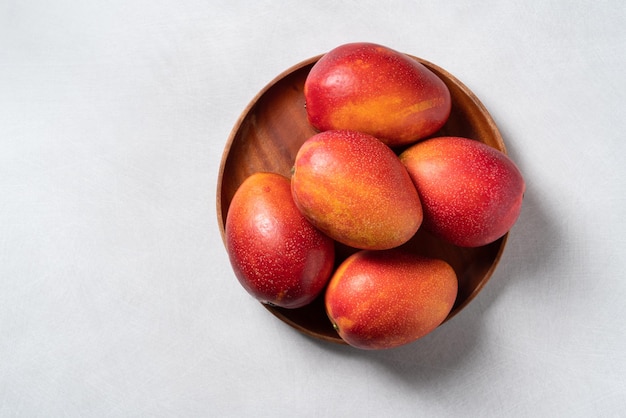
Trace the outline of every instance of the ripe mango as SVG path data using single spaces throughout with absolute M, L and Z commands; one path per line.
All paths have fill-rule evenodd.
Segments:
M 334 265 L 334 242 L 308 222 L 295 206 L 291 195 L 289 178 L 273 173 L 255 173 L 246 179 L 239 187 L 234 195 L 229 208 L 225 224 L 225 240 L 230 261 L 237 278 L 246 291 L 261 302 L 287 308 L 296 308 L 306 305 L 316 298 L 324 288 L 332 272 Z
M 340 337 L 350 345 L 362 349 L 387 349 L 407 344 L 431 332 L 443 322 L 453 307 L 458 291 L 457 277 L 452 267 L 443 260 L 423 257 L 411 252 L 396 248 L 384 251 L 361 251 L 352 255 L 342 262 L 330 280 L 325 295 L 325 305 L 328 316 Z
M 488 244 L 498 239 L 507 233 L 519 217 L 525 188 L 525 182 L 517 166 L 505 153 L 480 142 L 462 137 L 440 137 L 423 141 L 411 146 L 400 155 L 401 160 L 407 169 L 419 193 L 424 213 L 424 228 L 439 237 L 453 244 L 464 247 L 476 247 Z
M 303 143 L 296 156 L 291 181 L 291 189 L 295 204 L 309 221 L 327 235 L 339 242 L 352 247 L 377 250 L 393 248 L 406 242 L 415 234 L 422 222 L 422 210 L 417 192 L 406 170 L 395 153 L 387 146 L 372 136 L 361 132 L 342 130 L 332 130 L 316 134 Z
M 445 83 L 435 74 L 414 58 L 384 46 L 370 43 L 348 43 L 335 48 L 323 55 L 311 69 L 305 81 L 304 92 L 308 122 L 320 131 L 336 129 L 356 130 L 373 135 L 391 147 L 407 145 L 436 132 L 445 124 L 451 112 L 451 95 Z

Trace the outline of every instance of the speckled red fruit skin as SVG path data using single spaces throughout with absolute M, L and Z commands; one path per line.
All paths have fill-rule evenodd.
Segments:
M 341 45 L 326 53 L 312 68 L 305 81 L 304 90 L 308 120 L 317 130 L 346 129 L 360 131 L 373 135 L 391 147 L 406 145 L 433 134 L 445 124 L 451 112 L 451 95 L 445 83 L 436 75 L 418 61 L 406 55 L 381 45 L 361 42 Z
M 327 314 L 341 338 L 350 345 L 358 348 L 374 350 L 393 348 L 410 343 L 430 333 L 443 322 L 453 307 L 458 291 L 457 277 L 451 266 L 443 260 L 427 258 L 397 248 L 385 251 L 360 251 L 347 258 L 338 268 L 329 283 L 325 295 L 325 303 Z
M 403 152 L 400 157 L 414 182 L 422 202 L 424 214 L 424 228 L 439 237 L 458 246 L 467 247 L 477 247 L 491 243 L 506 234 L 516 222 L 520 214 L 525 187 L 525 182 L 517 166 L 505 153 L 480 142 L 466 138 L 454 137 L 441 137 L 426 140 L 412 146 Z
M 225 225 L 225 241 L 231 264 L 237 278 L 246 291 L 263 303 L 267 303 L 286 308 L 296 308 L 306 305 L 316 298 L 324 288 L 332 272 L 334 261 L 334 242 L 318 230 L 305 219 L 295 205 L 291 196 L 289 179 L 281 175 L 273 173 L 255 173 L 246 179 L 237 190 L 230 204 Z
M 310 222 L 327 235 L 339 242 L 360 249 L 389 249 L 403 244 L 415 234 L 422 222 L 422 210 L 417 192 L 406 170 L 397 156 L 389 147 L 370 135 L 355 131 L 333 130 L 319 133 L 306 140 L 296 155 L 291 184 L 293 198 L 298 208 Z

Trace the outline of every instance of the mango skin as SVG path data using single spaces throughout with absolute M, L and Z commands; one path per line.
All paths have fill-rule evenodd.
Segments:
M 440 238 L 461 247 L 476 247 L 488 244 L 500 238 L 510 230 L 519 217 L 526 186 L 523 177 L 515 163 L 504 153 L 483 143 L 471 139 L 456 137 L 442 137 L 425 140 L 410 147 L 401 154 L 400 158 L 413 180 L 422 201 L 424 214 L 424 228 Z
M 451 112 L 451 95 L 445 83 L 436 75 L 418 61 L 406 55 L 384 46 L 370 43 L 352 43 L 339 46 L 323 55 L 312 68 L 305 81 L 304 90 L 308 122 L 320 131 L 343 129 L 360 131 L 373 135 L 391 147 L 407 145 L 433 134 L 445 124 Z
M 444 321 L 453 307 L 458 291 L 458 284 L 455 272 L 449 264 L 439 259 L 427 258 L 399 249 L 393 249 L 384 251 L 360 251 L 347 258 L 338 268 L 330 280 L 325 295 L 325 305 L 328 316 L 341 338 L 351 346 L 362 349 L 375 350 L 394 348 L 410 343 L 430 333 Z
M 310 303 L 322 292 L 332 273 L 334 265 L 334 242 L 318 230 L 305 219 L 295 205 L 291 196 L 289 179 L 281 175 L 273 173 L 255 173 L 246 179 L 237 190 L 230 204 L 225 224 L 225 238 L 228 255 L 235 274 L 237 278 L 246 291 L 261 302 L 285 308 L 298 308 Z
M 305 141 L 296 155 L 291 182 L 292 195 L 296 205 L 309 221 L 328 236 L 341 243 L 355 248 L 381 250 L 395 247 L 407 242 L 416 232 L 422 223 L 422 210 L 418 194 L 406 170 L 397 156 L 390 148 L 375 138 L 365 133 L 343 130 L 332 130 L 316 134 Z

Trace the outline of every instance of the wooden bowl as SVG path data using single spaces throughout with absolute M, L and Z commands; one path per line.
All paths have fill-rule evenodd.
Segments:
M 217 215 L 223 241 L 226 217 L 232 197 L 244 179 L 256 172 L 267 171 L 279 173 L 288 177 L 297 152 L 302 143 L 316 132 L 307 121 L 303 91 L 304 82 L 311 68 L 322 55 L 304 61 L 288 69 L 273 80 L 253 99 L 240 116 L 229 137 L 223 153 L 217 184 Z M 489 279 L 497 265 L 505 246 L 508 234 L 491 244 L 476 248 L 460 248 L 437 239 L 422 229 L 405 246 L 424 255 L 445 259 L 454 269 L 459 280 L 459 292 L 455 303 L 446 321 L 461 311 L 480 291 Z M 440 77 L 449 88 L 452 98 L 451 114 L 445 126 L 433 136 L 462 136 L 480 141 L 506 153 L 505 145 L 497 127 L 484 106 L 470 90 L 452 75 L 436 65 L 417 57 L 413 57 Z M 310 336 L 323 340 L 338 343 L 344 343 L 333 328 L 325 312 L 322 293 L 312 304 L 296 309 L 287 309 L 263 305 L 274 315 L 296 329 Z M 337 265 L 349 254 L 351 250 L 337 245 Z

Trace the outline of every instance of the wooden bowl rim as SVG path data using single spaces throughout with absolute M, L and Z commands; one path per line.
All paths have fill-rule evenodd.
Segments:
M 218 175 L 217 185 L 216 204 L 218 223 L 223 244 L 226 245 L 225 228 L 225 218 L 227 214 L 222 213 L 222 191 L 225 167 L 233 144 L 243 123 L 262 97 L 280 81 L 293 73 L 317 62 L 324 54 L 319 54 L 291 66 L 277 75 L 269 82 L 253 97 L 240 114 L 230 132 L 222 153 Z M 468 97 L 484 118 L 490 129 L 494 134 L 493 138 L 499 150 L 507 154 L 506 147 L 500 132 L 491 115 L 480 100 L 466 85 L 453 75 L 441 67 L 425 59 L 405 53 L 409 57 L 418 61 L 429 69 L 446 77 Z M 511 232 L 507 232 L 504 236 L 497 240 L 499 247 L 490 266 L 485 273 L 478 284 L 462 303 L 458 304 L 449 314 L 440 326 L 450 320 L 466 307 L 482 290 L 490 279 L 499 263 Z M 333 337 L 315 332 L 292 320 L 270 305 L 260 303 L 264 307 L 276 317 L 293 328 L 306 335 L 328 342 L 346 345 L 347 343 L 338 336 Z

